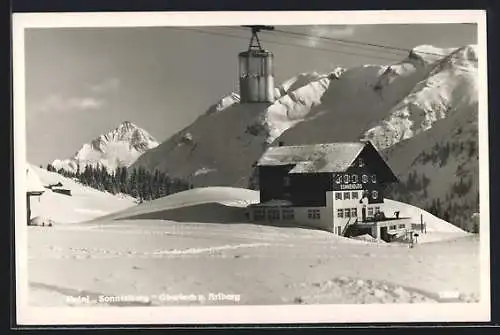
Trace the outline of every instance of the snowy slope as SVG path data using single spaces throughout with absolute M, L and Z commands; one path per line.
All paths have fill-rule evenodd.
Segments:
M 61 183 L 62 187 L 71 191 L 71 196 L 69 196 L 54 192 L 48 189 L 39 197 L 33 197 L 31 200 L 31 218 L 39 216 L 51 219 L 57 223 L 74 223 L 88 220 L 127 208 L 135 205 L 134 199 L 126 195 L 114 195 L 110 193 L 100 191 L 87 186 L 82 185 L 74 180 L 64 177 L 54 172 L 50 172 L 44 169 L 30 165 L 30 171 L 38 176 L 43 186 L 46 186 Z
M 234 207 L 243 208 L 251 204 L 259 202 L 259 192 L 247 189 L 228 187 L 202 187 L 176 193 L 171 195 L 146 202 L 134 207 L 130 207 L 118 212 L 112 213 L 108 215 L 97 218 L 98 221 L 105 221 L 114 219 L 118 219 L 146 214 L 173 209 L 189 207 L 207 204 L 217 204 Z M 210 215 L 209 211 L 204 211 L 203 215 Z
M 394 199 L 413 204 L 421 208 L 430 209 L 435 202 L 437 215 L 468 231 L 472 231 L 474 221 L 470 217 L 479 210 L 479 196 L 478 125 L 477 104 L 455 110 L 450 116 L 435 123 L 432 129 L 421 133 L 408 140 L 400 142 L 384 151 L 384 155 L 391 166 L 398 176 L 400 183 L 391 189 L 389 196 Z M 412 175 L 414 180 L 410 182 Z
M 52 162 L 52 164 L 56 170 L 63 169 L 72 172 L 76 172 L 79 166 L 82 172 L 86 165 L 99 166 L 104 166 L 110 171 L 114 171 L 117 167 L 128 166 L 134 162 L 141 154 L 150 149 L 158 146 L 158 142 L 149 134 L 144 130 L 129 121 L 125 121 L 116 128 L 98 137 L 89 143 L 84 144 L 81 149 L 77 152 L 73 158 L 61 160 L 57 159 Z
M 389 117 L 385 118 L 382 123 L 368 130 L 365 134 L 365 138 L 370 139 L 379 149 L 383 149 L 405 139 L 410 138 L 414 135 L 431 128 L 434 122 L 445 118 L 455 111 L 473 105 L 477 103 L 477 55 L 475 46 L 468 46 L 459 49 L 443 60 L 437 62 L 437 64 L 425 79 L 417 84 L 405 98 L 391 109 Z
M 281 141 L 286 144 L 299 144 L 350 141 L 366 138 L 373 140 L 381 149 L 428 130 L 438 121 L 465 108 L 474 114 L 477 101 L 477 58 L 474 45 L 461 48 L 440 49 L 430 46 L 420 46 L 411 51 L 407 58 L 396 64 L 386 66 L 368 65 L 347 69 L 339 69 L 327 74 L 303 73 L 284 82 L 276 88 L 277 99 L 274 103 L 250 104 L 240 104 L 238 96 L 233 93 L 210 108 L 192 124 L 179 132 L 157 147 L 143 155 L 134 163 L 132 167 L 143 166 L 151 170 L 157 168 L 174 176 L 190 179 L 195 186 L 247 186 L 252 172 L 252 167 L 267 147 Z M 440 58 L 434 54 L 445 55 Z
M 306 80 L 297 78 L 281 88 L 283 94 L 274 104 L 265 103 L 239 104 L 239 97 L 234 93 L 222 99 L 221 102 L 212 106 L 192 124 L 174 135 L 168 140 L 139 158 L 131 167 L 144 166 L 148 169 L 157 168 L 174 176 L 190 179 L 197 185 L 246 186 L 251 169 L 251 164 L 259 158 L 265 148 L 290 127 L 307 119 L 316 117 L 309 113 L 313 107 L 321 103 L 321 98 L 336 74 L 329 75 L 313 76 Z M 299 82 L 305 85 L 300 87 Z
M 392 213 L 399 210 L 402 217 L 410 217 L 412 220 L 412 222 L 420 222 L 421 215 L 424 222 L 425 222 L 427 231 L 429 233 L 454 233 L 463 235 L 467 235 L 463 230 L 450 223 L 443 220 L 417 207 L 401 202 L 385 198 L 384 201 L 384 209 L 388 214 Z

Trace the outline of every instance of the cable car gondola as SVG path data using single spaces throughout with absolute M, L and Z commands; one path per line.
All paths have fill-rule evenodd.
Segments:
M 240 99 L 241 103 L 250 103 L 254 102 L 261 103 L 268 103 L 274 101 L 274 83 L 273 60 L 273 54 L 262 47 L 257 33 L 263 30 L 274 30 L 274 26 L 253 25 L 255 26 L 242 26 L 251 29 L 252 34 L 248 48 L 246 51 L 239 53 L 239 69 L 240 91 Z

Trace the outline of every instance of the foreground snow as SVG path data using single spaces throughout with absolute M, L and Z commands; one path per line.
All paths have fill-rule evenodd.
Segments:
M 247 224 L 180 223 L 157 220 L 119 220 L 121 221 L 48 227 L 29 227 L 29 270 L 30 302 L 34 305 L 79 305 L 78 296 L 88 297 L 90 304 L 124 305 L 124 301 L 95 302 L 100 298 L 125 296 L 144 297 L 143 301 L 125 302 L 134 305 L 232 304 L 356 303 L 390 303 L 437 302 L 441 292 L 456 292 L 460 301 L 477 301 L 479 294 L 479 244 L 477 239 L 468 237 L 436 243 L 420 244 L 413 248 L 389 244 L 378 244 L 348 239 L 324 232 L 292 228 L 267 227 Z M 190 300 L 190 295 L 203 295 L 207 300 Z M 222 298 L 209 300 L 208 296 L 217 297 Z
M 366 239 L 349 239 L 326 232 L 306 229 L 254 225 L 238 220 L 246 204 L 258 201 L 258 192 L 226 187 L 215 187 L 189 190 L 137 206 L 85 223 L 47 227 L 29 227 L 29 268 L 30 302 L 35 305 L 62 305 L 97 304 L 125 305 L 234 304 L 357 303 L 402 303 L 443 301 L 443 292 L 452 292 L 456 301 L 479 301 L 479 243 L 478 237 L 448 229 L 446 222 L 435 221 L 425 236 L 434 236 L 433 243 L 418 243 L 413 249 L 403 244 L 375 243 Z M 394 202 L 400 209 L 402 204 Z

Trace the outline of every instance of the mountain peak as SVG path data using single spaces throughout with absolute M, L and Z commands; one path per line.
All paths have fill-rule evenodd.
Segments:
M 420 45 L 413 48 L 410 52 L 408 56 L 409 59 L 422 61 L 425 64 L 433 63 L 437 61 L 446 57 L 458 49 L 456 48 L 441 48 L 431 45 L 423 44 L 425 45 Z
M 117 167 L 128 166 L 147 150 L 157 147 L 159 144 L 150 134 L 130 121 L 126 120 L 121 123 L 118 127 L 100 135 L 89 143 L 84 144 L 74 157 L 70 159 L 60 160 L 56 159 L 52 164 L 56 169 L 62 168 L 69 171 L 76 172 L 78 165 L 81 168 L 87 165 L 100 166 L 104 166 L 110 170 L 116 169 Z
M 127 121 L 123 121 L 119 126 L 119 128 L 122 127 L 132 127 L 136 128 L 137 127 L 133 122 L 126 120 Z

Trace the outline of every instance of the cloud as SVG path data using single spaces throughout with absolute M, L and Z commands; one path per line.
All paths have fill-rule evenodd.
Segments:
M 37 106 L 37 110 L 41 112 L 69 112 L 82 111 L 95 110 L 101 108 L 104 104 L 103 100 L 92 97 L 65 97 L 59 94 L 53 94 L 49 96 Z
M 351 36 L 355 33 L 355 26 L 334 26 L 318 25 L 314 25 L 309 30 L 309 34 L 313 36 L 308 37 L 308 45 L 312 47 L 316 47 L 321 41 L 321 39 L 325 37 L 330 38 L 343 38 Z
M 95 93 L 99 93 L 100 94 L 110 92 L 117 91 L 120 85 L 120 83 L 119 79 L 115 78 L 109 78 L 99 83 L 92 85 L 89 86 L 90 90 Z

